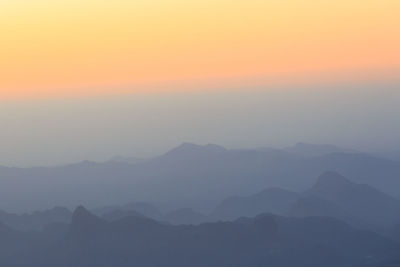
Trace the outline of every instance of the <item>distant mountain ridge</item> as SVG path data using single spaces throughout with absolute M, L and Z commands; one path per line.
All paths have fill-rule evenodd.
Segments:
M 400 201 L 366 184 L 359 184 L 352 182 L 343 176 L 335 172 L 326 172 L 318 178 L 317 182 L 311 189 L 306 192 L 306 197 L 316 197 L 323 200 L 328 201 L 341 210 L 343 214 L 346 214 L 352 218 L 356 222 L 368 224 L 369 227 L 377 229 L 381 228 L 383 229 L 393 226 L 396 222 L 400 222 Z M 329 209 L 325 209 L 321 212 L 329 212 Z M 319 214 L 307 214 L 308 216 Z
M 70 222 L 72 212 L 66 208 L 62 207 L 56 207 L 49 210 L 42 211 L 38 211 L 28 214 L 23 214 L 19 215 L 2 211 L 0 211 L 0 222 L 13 228 L 19 230 L 42 230 L 46 225 L 54 223 L 66 223 Z
M 271 188 L 256 194 L 244 197 L 235 197 L 227 198 L 213 210 L 212 217 L 224 220 L 233 220 L 243 216 L 255 216 L 258 214 L 267 212 L 277 214 L 298 217 L 320 216 L 336 218 L 340 220 L 345 221 L 356 227 L 373 230 L 384 234 L 391 235 L 395 226 L 400 223 L 400 202 L 399 200 L 376 189 L 366 184 L 360 184 L 352 182 L 343 176 L 333 171 L 328 171 L 319 176 L 314 185 L 303 193 L 297 193 L 277 188 Z
M 298 193 L 297 193 L 279 188 L 268 188 L 254 195 L 242 197 L 231 197 L 224 200 L 215 208 L 211 214 L 211 218 L 216 218 L 224 220 L 233 220 L 243 216 L 244 217 L 252 217 L 267 212 L 279 215 L 284 215 L 293 206 L 300 196 Z
M 335 152 L 318 156 L 308 157 L 282 150 L 270 149 L 228 149 L 215 145 L 207 145 L 203 146 L 185 143 L 163 155 L 138 164 L 119 162 L 111 162 L 99 163 L 89 162 L 49 168 L 0 168 L 0 208 L 11 211 L 22 212 L 39 209 L 44 206 L 57 205 L 72 207 L 82 203 L 90 207 L 105 206 L 111 203 L 126 203 L 134 201 L 156 202 L 162 204 L 162 208 L 168 210 L 190 207 L 201 210 L 209 210 L 222 200 L 233 195 L 249 195 L 263 188 L 279 187 L 298 192 L 310 188 L 314 182 L 313 178 L 327 170 L 339 172 L 354 182 L 368 184 L 384 192 L 396 196 L 400 195 L 400 162 L 393 161 L 360 153 Z M 321 149 L 316 149 L 319 154 Z
M 143 163 L 151 159 L 135 157 L 116 156 L 110 159 L 109 162 L 116 162 L 132 164 L 138 164 Z
M 352 149 L 343 148 L 336 146 L 328 144 L 313 144 L 300 142 L 295 145 L 294 146 L 285 148 L 284 150 L 290 153 L 301 155 L 309 157 L 315 157 L 333 153 L 361 153 L 357 151 Z

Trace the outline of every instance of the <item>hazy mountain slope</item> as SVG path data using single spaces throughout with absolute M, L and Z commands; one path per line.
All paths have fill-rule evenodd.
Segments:
M 329 170 L 337 172 L 343 175 L 352 181 L 370 185 L 382 191 L 395 196 L 399 195 L 398 188 L 400 180 L 399 170 L 400 166 L 399 162 L 373 156 L 367 154 L 355 153 L 334 153 L 319 157 L 313 159 L 313 166 L 319 166 L 324 169 L 323 171 Z
M 314 144 L 304 143 L 300 142 L 293 146 L 283 149 L 290 153 L 310 157 L 322 156 L 333 153 L 357 153 L 357 151 L 350 149 L 343 148 L 332 145 L 326 144 Z
M 133 157 L 115 156 L 108 161 L 111 162 L 115 162 L 132 164 L 136 164 L 143 163 L 151 159 L 145 158 Z
M 380 231 L 393 227 L 396 223 L 400 222 L 400 201 L 368 185 L 354 183 L 343 176 L 335 172 L 326 172 L 319 177 L 315 185 L 309 190 L 304 195 L 295 205 L 289 214 L 295 216 L 329 216 L 341 219 L 361 227 L 365 227 Z
M 164 215 L 163 220 L 164 221 L 171 223 L 175 225 L 195 225 L 207 222 L 212 221 L 209 217 L 201 213 L 189 208 L 181 208 L 183 209 L 174 210 L 169 212 Z
M 0 222 L 5 224 L 12 228 L 20 230 L 40 230 L 44 227 L 49 224 L 56 223 L 68 223 L 70 220 L 73 213 L 66 208 L 60 207 L 56 207 L 50 210 L 40 211 L 36 211 L 32 213 L 19 215 L 2 211 L 0 211 Z
M 260 188 L 281 187 L 296 191 L 307 190 L 314 182 L 314 177 L 327 170 L 338 171 L 353 181 L 371 185 L 383 191 L 396 195 L 400 195 L 400 162 L 392 161 L 369 156 L 365 154 L 333 153 L 317 157 L 307 157 L 296 155 L 280 150 L 228 150 L 215 145 L 201 146 L 190 144 L 183 145 L 161 156 L 139 164 L 130 164 L 114 162 L 101 163 L 86 162 L 65 166 L 50 168 L 0 168 L 0 208 L 12 211 L 27 211 L 39 209 L 44 206 L 52 205 L 75 206 L 81 203 L 90 207 L 106 206 L 110 203 L 126 203 L 134 201 L 147 201 L 159 203 L 164 209 L 173 209 L 189 207 L 197 209 L 210 209 L 225 198 L 235 195 L 249 195 L 260 190 Z
M 107 221 L 114 221 L 122 219 L 126 217 L 145 217 L 145 216 L 133 210 L 121 210 L 117 209 L 104 213 L 101 217 L 101 218 Z
M 93 213 L 101 217 L 107 214 L 109 214 L 115 211 L 119 211 L 124 212 L 127 214 L 134 213 L 140 214 L 143 216 L 157 220 L 161 220 L 163 218 L 164 214 L 156 207 L 152 204 L 144 202 L 133 202 L 123 205 L 106 206 L 92 210 Z
M 300 194 L 279 188 L 270 188 L 262 191 L 262 192 L 252 195 L 244 197 L 230 197 L 221 202 L 213 211 L 211 215 L 212 218 L 223 220 L 233 220 L 243 216 L 248 217 L 252 217 L 264 213 L 270 213 L 280 215 L 286 214 L 298 199 Z

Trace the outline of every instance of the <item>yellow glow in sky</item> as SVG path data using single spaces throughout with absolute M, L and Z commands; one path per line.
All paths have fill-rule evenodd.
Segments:
M 400 0 L 184 0 L 5 0 L 0 0 L 0 98 L 42 95 L 61 96 L 71 94 L 87 94 L 106 93 L 121 90 L 135 90 L 170 84 L 191 84 L 206 83 L 233 84 L 242 80 L 267 80 L 273 78 L 289 80 L 293 78 L 315 79 L 321 74 L 335 76 L 356 74 L 373 75 L 400 73 Z

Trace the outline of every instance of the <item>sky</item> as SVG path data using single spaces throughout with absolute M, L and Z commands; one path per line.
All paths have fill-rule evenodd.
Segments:
M 397 75 L 400 68 L 400 22 L 398 18 L 400 4 L 398 0 L 192 0 L 134 0 L 0 0 L 0 50 L 1 98 L 84 96 L 125 92 L 191 90 L 197 85 L 227 87 L 252 81 L 254 85 L 272 81 L 276 82 L 326 80 L 369 76 L 390 77 Z
M 214 143 L 230 148 L 275 147 L 288 147 L 299 141 L 320 144 L 333 144 L 362 151 L 400 150 L 400 118 L 399 114 L 400 92 L 400 83 L 385 83 L 377 82 L 365 84 L 337 84 L 326 86 L 255 88 L 239 90 L 222 89 L 205 91 L 148 93 L 114 96 L 83 97 L 16 101 L 3 102 L 0 106 L 1 143 L 0 156 L 0 165 L 15 166 L 57 165 L 85 160 L 98 161 L 105 161 L 116 155 L 126 156 L 149 157 L 161 154 L 183 142 L 202 144 Z
M 400 149 L 397 138 L 400 134 L 398 114 L 400 63 L 400 1 L 393 0 L 153 0 L 0 0 L 0 147 L 0 164 L 11 166 L 51 165 L 82 160 L 105 160 L 115 155 L 153 156 L 183 142 L 216 143 L 230 147 L 261 146 L 285 146 L 300 141 L 337 144 L 370 149 Z

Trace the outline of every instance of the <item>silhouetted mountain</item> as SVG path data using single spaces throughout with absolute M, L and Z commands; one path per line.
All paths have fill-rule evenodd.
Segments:
M 359 183 L 367 184 L 392 195 L 398 195 L 397 189 L 391 188 L 399 183 L 400 179 L 398 179 L 399 175 L 399 162 L 376 157 L 367 154 L 357 153 L 332 153 L 319 158 L 315 158 L 313 164 L 323 167 L 324 171 L 329 170 L 335 171 L 351 179 L 351 181 Z
M 131 157 L 115 156 L 108 161 L 111 162 L 116 162 L 132 164 L 138 164 L 146 162 L 147 161 L 151 159 L 135 157 Z
M 69 230 L 69 234 L 72 236 L 77 236 L 75 237 L 81 238 L 88 234 L 92 234 L 96 232 L 97 229 L 105 223 L 99 218 L 91 213 L 86 209 L 82 206 L 78 206 L 73 213 L 71 223 Z
M 315 157 L 306 157 L 281 150 L 228 150 L 215 145 L 200 146 L 191 144 L 185 144 L 163 155 L 139 164 L 130 164 L 118 162 L 95 163 L 90 162 L 50 168 L 0 168 L 0 202 L 5 210 L 34 210 L 52 203 L 72 207 L 82 203 L 89 207 L 103 206 L 113 203 L 126 203 L 137 200 L 160 203 L 162 209 L 168 210 L 189 207 L 199 210 L 210 209 L 228 197 L 236 195 L 249 195 L 263 188 L 280 187 L 295 191 L 304 191 L 314 183 L 314 177 L 327 170 L 332 170 L 343 174 L 354 182 L 367 184 L 393 195 L 400 195 L 400 162 L 383 159 L 359 153 L 333 153 Z
M 164 218 L 162 219 L 166 221 L 176 225 L 183 225 L 181 224 L 194 225 L 199 224 L 210 221 L 209 217 L 205 215 L 195 211 L 193 209 L 187 208 L 183 208 L 177 210 L 171 211 L 165 214 Z
M 173 226 L 160 223 L 148 218 L 137 216 L 126 217 L 122 219 L 108 222 L 97 217 L 83 207 L 78 207 L 74 212 L 68 229 L 61 225 L 54 225 L 42 232 L 18 232 L 0 224 L 0 265 L 7 267 L 54 267 L 107 267 L 128 267 L 132 266 L 151 267 L 167 266 L 182 267 L 191 266 L 195 267 L 262 266 L 287 267 L 297 266 L 302 267 L 338 266 L 361 267 L 373 266 L 377 267 L 394 265 L 400 258 L 400 244 L 368 231 L 357 230 L 335 219 L 318 217 L 304 218 L 289 218 L 266 214 L 251 218 L 241 218 L 233 222 L 207 223 L 195 226 L 187 225 Z
M 149 203 L 143 202 L 134 202 L 123 206 L 124 209 L 134 210 L 141 214 L 142 214 L 147 217 L 150 218 L 157 220 L 161 218 L 162 218 L 163 214 L 162 213 L 158 208 L 153 205 Z
M 400 242 L 400 223 L 399 223 L 394 226 L 392 236 L 393 234 L 394 239 Z
M 395 223 L 400 222 L 400 202 L 396 199 L 368 185 L 354 183 L 343 176 L 335 172 L 326 172 L 318 178 L 316 183 L 294 207 L 290 214 L 296 216 L 329 216 L 341 219 L 356 225 L 380 231 L 391 228 Z
M 385 151 L 377 152 L 374 154 L 378 157 L 389 159 L 391 160 L 400 162 L 400 150 L 393 150 L 391 151 Z
M 93 210 L 94 213 L 100 217 L 107 216 L 116 211 L 120 213 L 120 215 L 131 215 L 135 214 L 143 216 L 157 220 L 162 220 L 164 216 L 164 215 L 158 208 L 153 205 L 149 203 L 143 202 L 133 202 L 124 205 L 108 206 L 100 208 Z
M 309 157 L 312 157 L 321 156 L 333 153 L 357 153 L 357 151 L 349 149 L 337 147 L 337 146 L 326 144 L 321 145 L 319 144 L 300 143 L 302 142 L 298 143 L 294 146 L 284 149 L 290 153 L 291 153 Z
M 254 218 L 243 218 L 235 222 L 215 223 L 209 223 L 196 226 L 171 226 L 160 224 L 152 220 L 143 218 L 128 218 L 110 223 L 101 222 L 102 227 L 97 227 L 99 221 L 90 219 L 91 225 L 86 224 L 88 220 L 84 220 L 86 226 L 91 229 L 97 229 L 90 235 L 84 235 L 78 236 L 69 234 L 67 238 L 68 242 L 61 241 L 59 245 L 53 247 L 50 253 L 41 259 L 41 267 L 54 266 L 64 267 L 69 266 L 81 267 L 96 266 L 111 266 L 115 267 L 136 266 L 148 267 L 153 266 L 196 266 L 216 266 L 220 267 L 229 266 L 267 266 L 282 267 L 297 266 L 301 267 L 340 266 L 361 266 L 388 261 L 397 260 L 400 245 L 370 232 L 358 231 L 339 221 L 327 218 L 315 218 L 297 219 L 281 217 L 270 215 L 261 215 Z M 89 217 L 86 211 L 81 211 L 77 216 Z
M 269 188 L 257 194 L 245 197 L 230 197 L 221 202 L 214 210 L 211 215 L 212 218 L 223 220 L 233 220 L 243 216 L 252 217 L 264 213 L 270 213 L 280 215 L 286 214 L 299 198 L 299 194 L 279 188 Z
M 108 221 L 114 221 L 122 219 L 126 217 L 145 217 L 145 216 L 133 210 L 123 210 L 115 209 L 117 210 L 110 211 L 102 215 L 101 218 Z
M 9 226 L 15 229 L 22 230 L 40 230 L 44 227 L 49 224 L 56 223 L 69 223 L 71 218 L 72 214 L 67 208 L 60 207 L 56 207 L 49 210 L 41 211 L 37 211 L 29 214 L 25 214 L 19 215 L 0 211 L 0 221 Z
M 210 144 L 203 146 L 191 143 L 184 143 L 179 146 L 169 151 L 165 154 L 160 157 L 164 160 L 166 159 L 170 159 L 174 160 L 179 159 L 183 159 L 187 160 L 189 158 L 191 159 L 196 158 L 207 157 L 211 155 L 217 155 L 222 154 L 227 152 L 228 150 L 223 147 L 214 144 Z
M 16 253 L 24 250 L 25 246 L 25 242 L 26 240 L 20 237 L 18 232 L 1 223 L 0 224 L 0 266 L 17 266 L 18 260 L 13 257 Z
M 288 212 L 287 215 L 296 217 L 300 217 L 304 218 L 307 217 L 329 217 L 334 218 L 345 221 L 354 225 L 360 226 L 361 223 L 365 227 L 366 222 L 362 222 L 355 220 L 353 216 L 349 213 L 342 209 L 342 207 L 333 203 L 326 199 L 310 195 L 312 196 L 302 196 L 293 206 Z
M 164 214 L 151 204 L 143 202 L 136 202 L 124 205 L 118 206 L 110 206 L 101 208 L 94 210 L 95 214 L 108 221 L 113 221 L 128 217 L 143 217 L 159 221 L 166 222 L 179 225 L 180 224 L 198 224 L 210 221 L 209 217 L 205 215 L 195 211 L 190 208 L 184 208 L 171 211 Z

